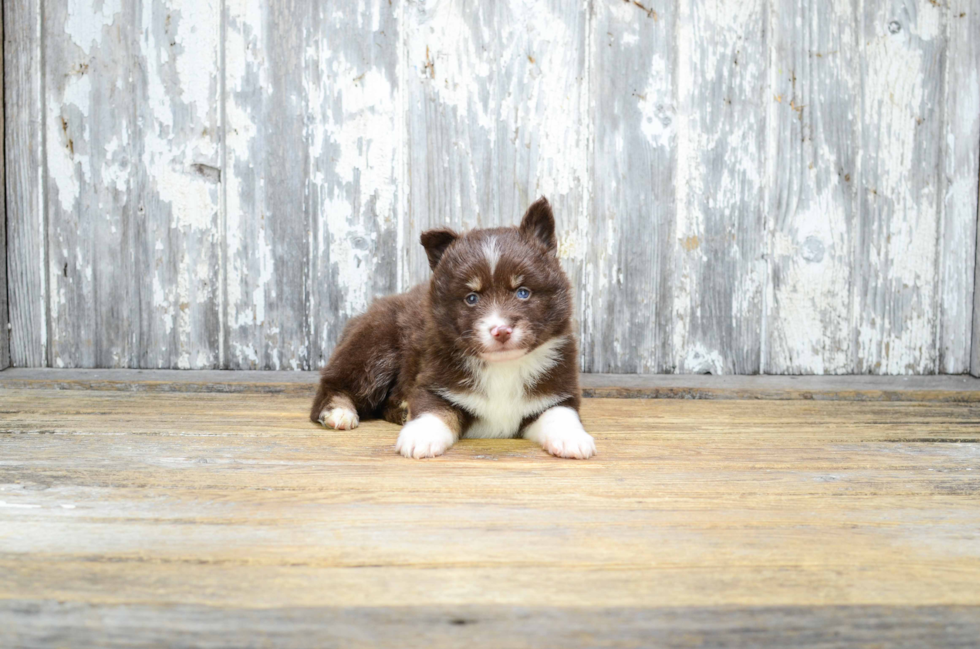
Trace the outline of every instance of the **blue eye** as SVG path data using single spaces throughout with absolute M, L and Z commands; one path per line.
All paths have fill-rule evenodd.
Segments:
M 474 306 L 479 300 L 479 295 L 475 293 L 471 293 L 466 295 L 464 299 L 467 305 Z
M 523 300 L 527 300 L 531 294 L 530 290 L 525 287 L 521 287 L 516 291 L 516 295 L 518 299 Z

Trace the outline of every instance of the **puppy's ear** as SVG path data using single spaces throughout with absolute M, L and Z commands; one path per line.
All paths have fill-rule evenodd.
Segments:
M 452 230 L 448 229 L 433 229 L 422 233 L 420 239 L 422 245 L 425 249 L 429 262 L 430 268 L 434 270 L 448 246 L 458 238 L 458 234 Z
M 551 207 L 547 199 L 542 196 L 530 206 L 522 219 L 519 229 L 521 235 L 544 245 L 550 253 L 555 254 L 557 250 L 557 241 L 555 231 L 555 223 Z

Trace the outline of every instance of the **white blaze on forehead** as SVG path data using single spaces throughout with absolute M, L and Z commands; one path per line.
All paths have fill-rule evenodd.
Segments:
M 491 277 L 495 272 L 495 268 L 500 258 L 500 251 L 495 237 L 490 237 L 483 245 L 482 249 L 490 270 Z

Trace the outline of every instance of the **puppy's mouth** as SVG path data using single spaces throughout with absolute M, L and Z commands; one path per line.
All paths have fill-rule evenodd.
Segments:
M 526 355 L 528 351 L 519 347 L 514 349 L 508 349 L 492 351 L 485 351 L 480 354 L 480 358 L 489 362 L 504 362 L 516 360 Z

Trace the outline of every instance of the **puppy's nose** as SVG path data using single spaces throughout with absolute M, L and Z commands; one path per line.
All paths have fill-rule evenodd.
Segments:
M 501 343 L 507 342 L 511 336 L 513 330 L 512 327 L 504 325 L 498 325 L 491 328 L 490 332 L 495 340 Z

